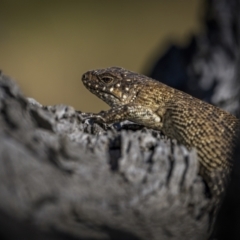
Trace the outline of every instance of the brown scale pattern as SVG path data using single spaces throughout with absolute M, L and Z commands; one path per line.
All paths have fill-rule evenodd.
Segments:
M 96 121 L 108 123 L 117 122 L 123 120 L 129 120 L 163 132 L 168 137 L 176 140 L 190 149 L 193 147 L 197 148 L 200 166 L 200 174 L 208 185 L 212 194 L 218 196 L 224 191 L 226 183 L 232 167 L 231 157 L 234 144 L 239 126 L 239 120 L 231 114 L 182 92 L 167 86 L 159 82 L 142 75 L 117 67 L 111 67 L 111 68 L 95 70 L 87 72 L 83 75 L 82 80 L 85 86 L 94 94 L 100 98 L 112 107 L 109 111 L 99 113 L 93 117 Z

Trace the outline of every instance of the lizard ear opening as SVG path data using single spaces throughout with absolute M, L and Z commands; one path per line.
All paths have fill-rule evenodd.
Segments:
M 103 82 L 108 84 L 112 82 L 113 81 L 113 77 L 107 76 L 102 76 L 101 78 L 100 76 L 100 80 Z

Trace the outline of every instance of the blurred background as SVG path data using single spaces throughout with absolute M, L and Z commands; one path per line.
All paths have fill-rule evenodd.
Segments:
M 106 104 L 86 90 L 81 81 L 82 74 L 90 69 L 103 68 L 111 66 L 120 66 L 130 70 L 149 75 L 179 89 L 187 92 L 194 96 L 214 104 L 240 116 L 239 106 L 240 64 L 240 0 L 154 0 L 150 1 L 130 0 L 112 1 L 106 0 L 0 0 L 0 69 L 6 74 L 14 78 L 20 86 L 25 95 L 33 98 L 44 105 L 65 104 L 85 112 L 98 112 L 109 108 Z M 240 218 L 240 157 L 240 153 L 236 151 L 233 177 L 216 224 L 216 232 L 219 240 L 232 239 L 240 239 L 240 230 L 239 226 Z M 7 221 L 3 218 L 7 224 L 13 220 Z
M 170 0 L 147 1 L 131 0 L 112 1 L 108 0 L 71 0 L 67 1 L 59 0 L 36 0 L 32 1 L 24 0 L 1 0 L 0 9 L 0 69 L 6 74 L 14 78 L 18 83 L 26 96 L 34 98 L 42 104 L 46 105 L 63 104 L 70 105 L 79 110 L 89 112 L 97 112 L 108 108 L 106 104 L 86 90 L 81 82 L 81 75 L 87 70 L 112 66 L 120 66 L 141 73 L 147 73 L 156 60 L 172 43 L 182 46 L 188 45 L 192 35 L 200 33 L 203 29 L 200 23 L 203 1 L 199 0 Z

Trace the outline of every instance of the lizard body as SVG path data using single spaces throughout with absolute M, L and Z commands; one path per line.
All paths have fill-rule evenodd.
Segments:
M 86 72 L 82 78 L 83 83 L 87 89 L 111 106 L 110 110 L 101 112 L 92 118 L 96 121 L 106 123 L 112 123 L 127 120 L 140 124 L 150 128 L 162 131 L 169 138 L 175 139 L 189 149 L 193 147 L 196 147 L 200 166 L 200 174 L 208 185 L 211 195 L 218 196 L 224 192 L 227 181 L 232 168 L 232 153 L 234 144 L 239 126 L 239 120 L 234 116 L 221 109 L 193 97 L 187 94 L 145 76 L 117 67 L 110 67 L 112 68 L 100 69 Z

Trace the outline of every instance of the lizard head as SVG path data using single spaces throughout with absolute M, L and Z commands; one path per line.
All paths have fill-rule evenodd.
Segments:
M 111 107 L 124 105 L 134 101 L 138 92 L 141 88 L 141 84 L 137 84 L 140 80 L 141 75 L 124 69 L 119 67 L 109 67 L 111 68 L 92 70 L 87 72 L 83 74 L 82 79 L 83 83 L 87 89 L 111 106 Z

